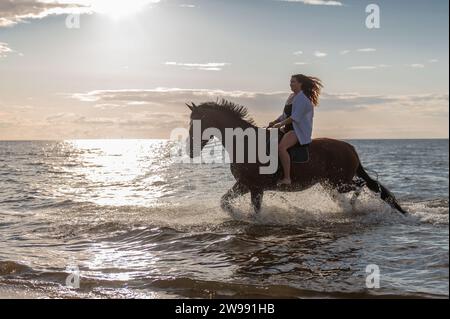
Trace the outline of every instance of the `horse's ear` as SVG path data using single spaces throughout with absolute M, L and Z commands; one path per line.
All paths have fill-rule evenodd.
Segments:
M 189 108 L 191 111 L 194 111 L 195 107 L 196 108 L 198 107 L 192 102 L 191 101 L 191 105 L 189 105 L 186 103 L 185 103 Z

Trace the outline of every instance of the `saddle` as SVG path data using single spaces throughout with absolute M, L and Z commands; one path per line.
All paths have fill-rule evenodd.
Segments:
M 298 141 L 297 144 L 288 149 L 288 152 L 290 155 L 291 162 L 296 163 L 304 163 L 309 161 L 309 144 L 301 145 Z M 285 133 L 280 130 L 279 133 L 278 139 L 278 143 L 280 142 L 282 138 Z M 266 150 L 268 155 L 270 148 L 270 142 L 268 139 Z
M 298 143 L 292 147 L 288 149 L 289 155 L 290 153 L 291 162 L 296 163 L 301 163 L 308 162 L 309 160 L 309 144 L 303 145 L 301 145 Z

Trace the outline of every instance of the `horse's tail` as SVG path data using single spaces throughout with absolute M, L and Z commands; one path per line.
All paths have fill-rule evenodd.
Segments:
M 368 174 L 364 169 L 360 162 L 356 172 L 357 176 L 361 178 L 366 182 L 366 186 L 372 191 L 376 193 L 381 193 L 381 199 L 388 203 L 392 207 L 400 211 L 403 215 L 408 213 L 403 209 L 401 207 L 398 203 L 394 195 L 379 182 L 371 178 Z

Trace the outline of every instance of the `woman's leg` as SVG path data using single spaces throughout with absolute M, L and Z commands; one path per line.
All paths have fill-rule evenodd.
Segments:
M 292 130 L 291 130 L 284 135 L 278 147 L 279 154 L 284 173 L 284 177 L 280 182 L 283 184 L 289 184 L 291 183 L 290 176 L 290 156 L 288 152 L 288 149 L 293 146 L 298 142 L 297 136 L 296 136 L 294 131 Z

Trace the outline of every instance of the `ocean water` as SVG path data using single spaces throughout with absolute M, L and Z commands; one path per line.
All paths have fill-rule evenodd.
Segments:
M 365 167 L 395 194 L 401 204 L 410 214 L 406 217 L 394 211 L 368 190 L 363 191 L 353 210 L 349 204 L 350 193 L 334 199 L 321 185 L 299 193 L 266 192 L 261 213 L 254 217 L 248 194 L 234 201 L 232 215 L 222 210 L 219 204 L 220 198 L 234 183 L 228 164 L 179 164 L 170 156 L 171 142 L 164 140 L 73 140 L 62 141 L 0 142 L 0 296 L 76 298 L 265 298 L 416 297 L 449 298 L 448 207 L 449 156 L 448 140 L 354 140 L 349 142 L 355 146 Z M 379 288 L 367 287 L 368 265 L 375 265 L 379 272 Z

